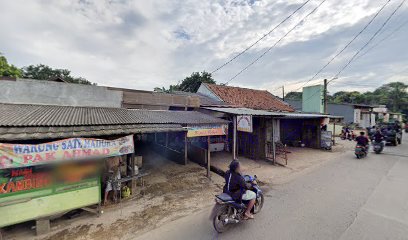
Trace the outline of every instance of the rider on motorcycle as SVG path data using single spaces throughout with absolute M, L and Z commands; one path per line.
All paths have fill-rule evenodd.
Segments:
M 382 143 L 382 142 L 384 138 L 384 136 L 379 128 L 378 127 L 374 135 L 374 141 L 377 143 Z
M 251 184 L 246 182 L 241 172 L 240 164 L 237 160 L 233 160 L 230 165 L 228 170 L 225 175 L 225 179 L 226 183 L 224 187 L 223 192 L 228 194 L 237 202 L 245 201 L 249 201 L 247 208 L 244 214 L 245 214 L 246 219 L 252 219 L 255 217 L 251 214 L 251 210 L 256 202 L 256 195 L 254 191 L 248 190 L 251 188 Z
M 363 147 L 364 147 L 364 151 L 367 152 L 368 150 L 369 139 L 365 136 L 365 132 L 360 132 L 360 136 L 359 136 L 355 139 L 357 143 L 357 145 L 359 145 Z

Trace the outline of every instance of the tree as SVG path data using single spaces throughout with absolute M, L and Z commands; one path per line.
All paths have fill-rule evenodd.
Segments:
M 353 92 L 341 91 L 334 94 L 331 98 L 331 102 L 338 103 L 352 103 L 357 104 L 380 105 L 386 105 L 389 110 L 395 112 L 400 112 L 406 114 L 408 113 L 408 85 L 402 82 L 393 82 L 384 85 L 371 92 L 360 93 L 355 91 Z
M 183 80 L 179 86 L 180 91 L 191 92 L 197 92 L 197 91 L 202 83 L 216 84 L 214 83 L 216 83 L 214 79 L 212 77 L 211 73 L 209 73 L 204 71 L 200 73 L 198 72 L 194 72 L 190 75 L 192 76 L 187 77 Z
M 374 91 L 373 93 L 380 103 L 381 104 L 386 104 L 388 108 L 395 112 L 407 110 L 408 108 L 408 85 L 402 82 L 391 82 L 393 83 L 386 84 L 379 88 Z
M 20 77 L 22 76 L 22 72 L 21 69 L 18 68 L 11 64 L 9 64 L 5 56 L 3 56 L 0 52 L 0 77 Z
M 158 87 L 154 88 L 154 91 L 172 93 L 170 92 L 176 91 L 193 92 L 193 93 L 197 92 L 197 91 L 201 84 L 202 83 L 216 84 L 215 80 L 212 77 L 211 73 L 209 73 L 204 71 L 200 73 L 198 72 L 193 72 L 190 76 L 185 78 L 180 84 L 174 85 L 170 85 L 168 90 L 164 87 Z
M 56 78 L 60 78 L 67 82 L 72 83 L 91 85 L 92 83 L 86 79 L 81 77 L 75 77 L 71 76 L 71 74 L 70 70 L 64 69 L 54 69 L 48 66 L 43 64 L 38 64 L 40 65 L 30 65 L 23 68 L 23 78 L 26 78 L 42 80 L 51 80 Z
M 175 91 L 179 91 L 178 89 L 178 85 L 171 85 L 170 84 L 169 89 L 167 89 L 164 87 L 155 87 L 154 90 L 155 92 L 159 92 L 170 93 Z
M 302 100 L 302 92 L 288 92 L 285 97 L 285 99 L 296 100 Z
M 355 91 L 351 92 L 341 91 L 339 92 L 337 92 L 333 95 L 332 100 L 335 103 L 362 103 L 364 100 L 364 96 L 359 92 Z

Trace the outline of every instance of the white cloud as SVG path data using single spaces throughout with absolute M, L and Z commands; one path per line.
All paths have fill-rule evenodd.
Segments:
M 2 34 L 0 41 L 0 49 L 12 62 L 19 66 L 42 63 L 55 67 L 71 69 L 74 75 L 81 76 L 99 84 L 151 90 L 156 86 L 167 86 L 175 83 L 194 71 L 211 70 L 250 44 L 282 20 L 301 4 L 303 0 L 286 1 L 282 0 L 218 0 L 214 1 L 196 0 L 177 1 L 173 0 L 128 1 L 122 0 L 92 1 L 88 0 L 72 1 L 59 1 L 43 0 L 31 1 L 16 0 L 0 2 L 0 27 Z M 327 2 L 301 26 L 268 55 L 235 80 L 232 84 L 243 86 L 273 90 L 280 85 L 307 79 L 356 33 L 381 6 L 384 1 L 357 0 L 352 1 L 341 0 Z M 292 19 L 235 62 L 215 75 L 216 80 L 223 81 L 227 80 L 272 44 L 318 4 L 320 0 L 313 0 Z M 403 77 L 378 79 L 382 68 L 370 69 L 370 66 L 381 66 L 385 62 L 391 66 L 404 65 L 408 61 L 402 56 L 395 58 L 398 50 L 392 54 L 385 51 L 365 57 L 349 70 L 361 77 L 370 71 L 377 74 L 371 78 L 379 85 L 391 79 L 404 79 Z M 348 52 L 321 76 L 330 76 L 354 52 Z M 404 47 L 402 38 L 398 38 L 392 48 Z M 387 14 L 397 3 L 387 6 Z M 382 71 L 398 71 L 398 67 L 391 68 Z M 353 49 L 357 48 L 361 42 L 357 42 Z M 401 30 L 400 36 L 406 34 Z

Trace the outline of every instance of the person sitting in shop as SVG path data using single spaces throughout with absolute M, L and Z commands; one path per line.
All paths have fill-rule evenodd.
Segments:
M 121 189 L 121 184 L 119 181 L 121 178 L 120 167 L 119 169 L 120 163 L 120 158 L 116 157 L 112 158 L 107 161 L 108 169 L 108 176 L 107 176 L 105 192 L 104 197 L 104 204 L 107 204 L 108 200 L 109 193 L 113 190 L 113 201 L 116 202 L 117 198 L 117 194 Z

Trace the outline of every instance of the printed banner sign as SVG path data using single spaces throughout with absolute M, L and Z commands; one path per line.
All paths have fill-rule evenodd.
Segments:
M 228 131 L 228 125 L 205 125 L 201 126 L 196 126 L 189 128 L 187 133 L 187 137 L 191 138 L 191 137 L 210 136 L 215 136 L 226 135 Z
M 70 161 L 91 159 L 118 156 L 133 153 L 134 151 L 133 135 L 127 136 L 113 140 L 109 140 L 85 138 L 72 138 L 41 144 L 32 145 L 26 144 L 4 144 L 0 143 L 0 169 L 15 168 L 31 166 L 58 162 L 61 161 Z
M 251 115 L 240 115 L 242 116 L 237 116 L 237 130 L 240 131 L 244 132 L 248 132 L 252 133 L 253 132 L 253 128 L 252 117 Z

